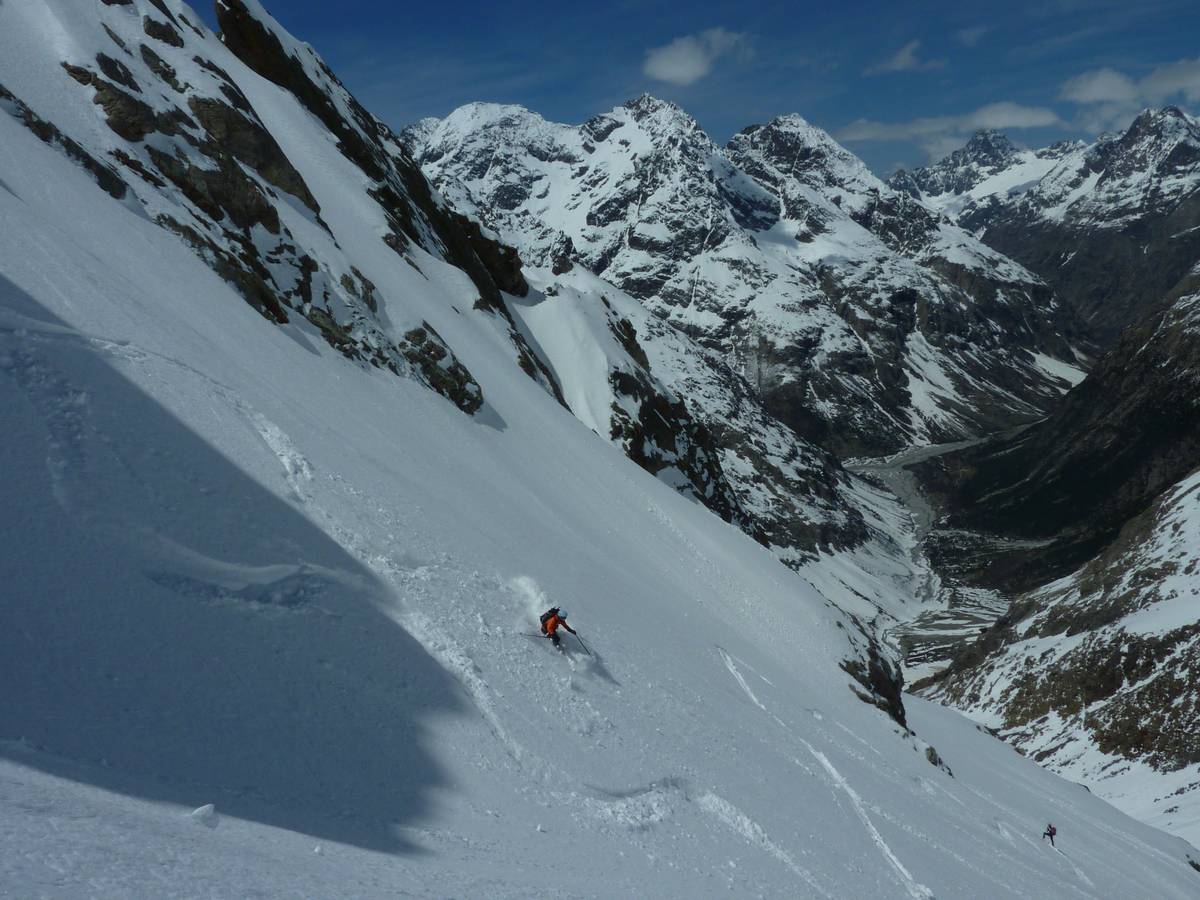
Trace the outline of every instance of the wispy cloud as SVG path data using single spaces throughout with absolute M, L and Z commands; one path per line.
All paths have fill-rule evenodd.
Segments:
M 888 123 L 862 119 L 852 123 L 836 133 L 834 138 L 846 142 L 877 141 L 916 141 L 933 159 L 942 156 L 961 145 L 972 133 L 984 129 L 1020 129 L 1042 127 L 1062 124 L 1060 117 L 1051 109 L 1044 107 L 1033 107 L 1004 101 L 986 105 L 964 115 L 954 116 L 923 117 L 903 122 Z
M 955 34 L 956 41 L 964 46 L 971 47 L 978 45 L 982 38 L 992 30 L 991 26 L 983 25 L 977 25 L 958 30 Z
M 1131 117 L 1143 107 L 1181 101 L 1191 104 L 1200 102 L 1200 58 L 1181 60 L 1158 67 L 1137 80 L 1110 67 L 1086 71 L 1064 82 L 1060 88 L 1059 98 L 1080 106 L 1076 124 L 1085 130 L 1094 132 L 1126 125 Z
M 693 84 L 708 74 L 717 58 L 732 52 L 748 53 L 749 45 L 746 35 L 721 28 L 714 28 L 677 38 L 666 45 L 648 50 L 643 65 L 643 73 L 656 80 L 682 86 Z
M 923 60 L 917 55 L 922 43 L 918 40 L 911 40 L 888 58 L 864 70 L 863 75 L 870 75 L 914 71 L 924 71 L 942 68 L 947 62 L 943 59 L 935 59 Z

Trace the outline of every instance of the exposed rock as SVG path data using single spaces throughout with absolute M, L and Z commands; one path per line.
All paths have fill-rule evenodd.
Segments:
M 198 126 L 182 110 L 174 109 L 161 113 L 157 112 L 149 105 L 83 67 L 63 63 L 64 69 L 79 83 L 94 88 L 93 102 L 104 110 L 107 125 L 123 139 L 132 142 L 140 142 L 152 133 L 190 136 L 186 129 L 195 130 Z
M 100 52 L 96 57 L 97 64 L 102 72 L 108 77 L 114 81 L 136 92 L 141 93 L 141 89 L 128 68 L 121 62 Z
M 907 728 L 907 720 L 903 702 L 903 676 L 898 666 L 884 656 L 877 642 L 871 638 L 865 663 L 862 659 L 845 660 L 841 666 L 866 692 L 859 694 L 861 699 L 885 711 L 900 725 Z
M 180 49 L 184 46 L 184 41 L 181 35 L 170 25 L 145 16 L 143 20 L 143 27 L 146 34 L 150 37 Z
M 40 117 L 4 87 L 0 84 L 0 109 L 7 112 L 23 124 L 41 141 L 55 147 L 76 162 L 90 174 L 101 188 L 116 199 L 124 198 L 128 189 L 127 184 L 113 169 L 97 160 L 75 141 L 60 132 L 56 126 Z
M 434 329 L 426 322 L 422 328 L 411 330 L 404 335 L 407 345 L 401 350 L 407 359 L 419 367 L 429 385 L 470 415 L 476 412 L 483 404 L 482 390 L 469 373 L 454 356 Z
M 186 88 L 178 82 L 176 70 L 165 62 L 155 51 L 145 44 L 140 44 L 139 48 L 142 59 L 153 72 L 162 80 L 170 86 L 178 93 L 183 93 Z
M 298 198 L 315 213 L 319 214 L 319 207 L 302 178 L 284 154 L 274 139 L 259 122 L 252 120 L 230 106 L 214 99 L 191 96 L 188 102 L 189 108 L 216 146 L 209 149 L 209 153 L 219 159 L 227 153 L 256 171 L 267 181 Z

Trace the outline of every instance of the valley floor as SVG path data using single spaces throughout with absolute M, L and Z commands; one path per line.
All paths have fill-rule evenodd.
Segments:
M 900 620 L 884 630 L 903 660 L 905 683 L 910 686 L 944 669 L 955 655 L 1008 610 L 1015 596 L 956 582 L 954 574 L 938 571 L 926 553 L 926 544 L 938 515 L 907 466 L 989 440 L 985 439 L 915 448 L 889 457 L 848 461 L 847 468 L 882 484 L 898 497 L 911 516 L 910 525 L 898 534 L 898 540 L 907 542 L 913 576 L 912 600 L 916 605 L 899 604 Z M 1133 760 L 1100 751 L 1092 734 L 1079 723 L 1052 714 L 1045 730 L 1050 737 L 1025 747 L 1051 770 L 1083 785 L 1130 816 L 1200 845 L 1200 806 L 1193 799 L 1200 783 L 1200 772 L 1194 764 L 1172 772 L 1154 768 L 1141 760 Z M 992 731 L 1009 737 L 1003 715 L 974 707 L 959 710 Z M 992 692 L 1008 686 L 1010 675 L 992 674 L 984 679 Z M 968 545 L 980 543 L 974 535 L 961 533 Z

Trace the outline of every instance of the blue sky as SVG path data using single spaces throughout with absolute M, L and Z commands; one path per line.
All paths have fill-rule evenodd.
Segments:
M 296 36 L 311 43 L 367 107 L 396 127 L 477 100 L 523 104 L 552 120 L 577 123 L 645 91 L 676 102 L 692 114 L 718 144 L 746 125 L 795 111 L 834 134 L 880 174 L 941 156 L 980 127 L 998 127 L 1019 143 L 1037 146 L 1065 137 L 1085 137 L 1125 125 L 1142 106 L 1174 103 L 1194 113 L 1200 106 L 1200 2 L 1193 0 L 1013 0 L 1004 3 L 872 2 L 666 2 L 662 0 L 615 0 L 605 3 L 533 2 L 420 4 L 382 0 L 263 0 L 275 17 Z M 208 2 L 197 6 L 211 26 L 215 24 Z

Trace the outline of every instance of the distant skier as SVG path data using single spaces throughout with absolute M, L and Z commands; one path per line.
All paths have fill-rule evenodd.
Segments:
M 550 639 L 556 647 L 559 647 L 561 639 L 557 632 L 560 626 L 572 634 L 577 636 L 576 632 L 566 622 L 567 612 L 557 607 L 552 607 L 540 616 L 541 632 Z
M 1042 836 L 1044 841 L 1048 837 L 1053 848 L 1056 845 L 1054 840 L 1057 833 L 1057 830 L 1053 824 L 1048 824 L 1046 829 Z

